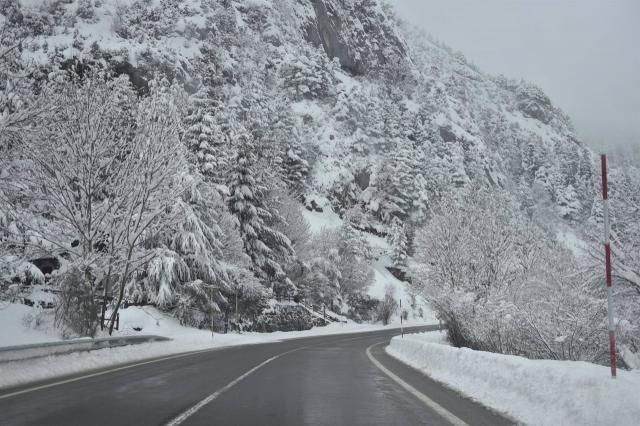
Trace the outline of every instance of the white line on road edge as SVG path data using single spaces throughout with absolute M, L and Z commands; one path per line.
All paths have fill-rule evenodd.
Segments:
M 307 348 L 305 346 L 276 355 L 268 359 L 257 365 L 240 376 L 217 391 L 202 400 L 195 405 L 166 424 L 166 426 L 178 426 L 203 407 L 217 398 L 223 393 L 228 390 L 247 377 L 262 367 L 271 362 L 287 354 Z
M 366 353 L 371 362 L 379 369 L 398 384 L 404 389 L 416 397 L 422 402 L 437 413 L 446 420 L 455 426 L 469 426 L 468 424 L 440 405 L 419 391 L 386 368 L 377 360 L 373 356 L 370 348 L 387 342 L 380 342 L 372 345 L 366 349 Z
M 340 337 L 347 336 L 353 333 L 336 333 L 323 336 L 305 336 L 293 338 L 288 338 L 271 342 L 247 343 L 247 344 L 216 347 L 176 354 L 159 357 L 146 361 L 129 364 L 119 367 L 103 370 L 96 372 L 50 383 L 44 385 L 36 386 L 13 392 L 6 394 L 0 394 L 0 400 L 32 392 L 57 386 L 111 373 L 136 367 L 159 362 L 186 357 L 233 347 L 247 346 L 257 344 L 262 344 L 281 343 L 286 341 L 306 339 L 320 337 Z M 360 333 L 370 333 L 384 331 L 388 331 L 384 329 L 372 330 L 363 331 Z M 352 340 L 370 338 L 370 336 L 365 336 L 361 338 L 348 339 Z M 55 378 L 43 379 L 48 380 L 56 379 Z M 19 382 L 16 386 L 22 386 Z M 419 328 L 424 326 L 415 326 Z M 79 372 L 70 374 L 78 374 Z
M 148 361 L 127 365 L 90 374 L 59 381 L 44 385 L 34 387 L 2 395 L 0 395 L 0 400 L 23 394 L 56 386 L 107 374 L 140 366 L 168 360 L 181 358 L 217 350 L 221 348 L 211 348 L 207 349 L 172 355 L 153 359 Z

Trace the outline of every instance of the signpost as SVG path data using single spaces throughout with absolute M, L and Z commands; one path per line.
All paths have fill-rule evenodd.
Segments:
M 604 238 L 605 258 L 606 278 L 607 294 L 608 316 L 609 341 L 610 345 L 610 358 L 611 374 L 612 378 L 616 378 L 616 364 L 615 341 L 615 330 L 612 297 L 612 265 L 610 239 L 610 221 L 609 214 L 608 191 L 607 164 L 606 154 L 601 154 L 602 183 L 603 205 L 604 229 Z

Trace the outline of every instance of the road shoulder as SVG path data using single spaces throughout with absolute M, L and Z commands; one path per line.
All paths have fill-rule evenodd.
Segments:
M 388 355 L 385 350 L 388 342 L 381 342 L 370 347 L 371 356 L 384 367 L 400 379 L 448 412 L 453 413 L 455 417 L 470 425 L 482 425 L 491 426 L 512 425 L 516 422 L 503 416 L 464 396 L 425 375 L 421 372 Z M 455 425 L 455 419 L 449 419 Z

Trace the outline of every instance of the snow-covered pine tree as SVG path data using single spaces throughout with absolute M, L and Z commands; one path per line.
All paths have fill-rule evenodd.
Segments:
M 77 16 L 83 19 L 89 20 L 93 20 L 95 16 L 94 6 L 92 0 L 78 0 L 78 5 L 76 11 Z
M 283 165 L 285 176 L 284 175 L 285 181 L 290 189 L 294 194 L 299 195 L 303 192 L 305 180 L 309 172 L 309 163 L 304 158 L 304 154 L 297 129 L 294 128 L 287 145 L 287 150 Z
M 292 288 L 294 284 L 286 277 L 280 261 L 294 254 L 290 241 L 285 235 L 269 227 L 266 223 L 272 216 L 264 203 L 265 189 L 259 180 L 254 169 L 256 165 L 254 152 L 255 148 L 250 136 L 243 134 L 238 137 L 238 151 L 235 166 L 230 175 L 228 185 L 230 193 L 227 202 L 230 211 L 237 218 L 245 252 L 250 256 L 255 271 L 265 282 L 269 286 L 277 289 Z
M 385 98 L 382 108 L 382 130 L 383 136 L 377 145 L 378 150 L 384 152 L 388 152 L 393 150 L 396 140 L 401 137 L 402 129 L 402 114 L 398 105 L 398 102 L 389 98 Z
M 185 190 L 178 204 L 182 212 L 180 219 L 173 227 L 168 228 L 148 244 L 156 248 L 156 254 L 146 268 L 146 299 L 162 309 L 177 308 L 176 314 L 182 323 L 194 326 L 202 326 L 213 312 L 220 312 L 219 304 L 225 301 L 220 292 L 227 287 L 229 281 L 226 269 L 222 262 L 222 232 L 217 222 L 218 211 L 226 208 L 223 201 L 211 184 L 205 182 L 198 173 L 183 176 Z
M 299 294 L 313 304 L 341 305 L 343 299 L 340 294 L 340 288 L 341 272 L 340 268 L 341 262 L 338 247 L 340 239 L 339 231 L 332 229 L 323 229 L 313 236 L 308 250 L 302 253 L 304 261 L 303 267 L 297 282 L 299 286 Z
M 393 219 L 397 217 L 403 220 L 409 217 L 413 206 L 413 201 L 417 199 L 422 188 L 417 188 L 415 184 L 415 177 L 417 173 L 416 160 L 416 155 L 409 140 L 396 138 L 393 143 L 394 148 L 386 154 L 378 167 L 371 186 L 364 192 L 362 198 L 371 212 L 385 224 L 391 224 Z
M 285 165 L 287 158 L 288 145 L 293 143 L 293 133 L 295 125 L 292 112 L 288 106 L 282 102 L 260 102 L 255 110 L 260 110 L 261 120 L 262 124 L 259 124 L 260 129 L 254 133 L 260 138 L 256 141 L 256 150 L 257 161 L 264 165 L 265 172 L 274 178 L 287 182 L 287 171 Z
M 335 79 L 334 74 L 336 64 L 328 60 L 325 52 L 315 48 L 310 48 L 303 51 L 297 56 L 286 63 L 280 71 L 285 89 L 287 89 L 291 97 L 295 100 L 322 98 L 331 95 Z
M 206 98 L 207 94 L 200 91 L 192 98 L 189 107 L 189 112 L 184 119 L 185 132 L 182 138 L 185 144 L 195 155 L 199 170 L 206 180 L 217 185 L 224 184 L 229 166 L 228 152 L 229 144 L 220 128 L 215 121 L 213 114 L 209 105 L 210 101 Z
M 370 268 L 368 262 L 371 257 L 370 245 L 361 232 L 355 229 L 351 223 L 351 212 L 346 212 L 343 225 L 340 230 L 340 237 L 338 249 L 338 253 L 340 257 L 340 289 L 343 299 L 347 300 L 349 296 L 363 292 L 370 284 L 373 278 L 373 272 Z
M 394 218 L 392 222 L 391 231 L 389 242 L 391 246 L 391 256 L 394 268 L 406 268 L 407 252 L 408 246 L 407 241 L 407 237 L 404 224 L 398 218 Z
M 395 217 L 402 216 L 406 213 L 401 205 L 403 201 L 395 196 L 392 192 L 386 189 L 392 189 L 394 180 L 393 173 L 389 165 L 389 160 L 383 162 L 376 168 L 376 172 L 372 176 L 372 180 L 371 185 L 362 192 L 360 199 L 363 203 L 365 208 L 376 218 L 387 225 Z

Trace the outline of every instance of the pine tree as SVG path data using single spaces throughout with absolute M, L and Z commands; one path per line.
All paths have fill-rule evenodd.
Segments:
M 79 0 L 78 5 L 76 10 L 76 14 L 81 18 L 89 20 L 93 19 L 95 15 L 93 2 L 90 0 Z
M 365 208 L 371 212 L 373 216 L 377 218 L 386 224 L 391 222 L 393 218 L 404 214 L 404 209 L 400 206 L 401 200 L 396 197 L 386 188 L 392 188 L 394 179 L 391 170 L 387 167 L 389 163 L 385 161 L 378 167 L 376 172 L 373 176 L 372 183 L 361 195 L 361 200 L 364 204 Z
M 345 216 L 345 220 L 340 231 L 340 238 L 338 247 L 338 251 L 340 262 L 340 290 L 344 300 L 348 300 L 349 296 L 363 292 L 370 284 L 373 278 L 373 273 L 369 267 L 368 262 L 371 258 L 370 245 L 361 232 L 355 229 L 351 223 L 351 215 L 348 211 Z
M 372 185 L 363 193 L 363 200 L 371 211 L 385 224 L 391 224 L 392 220 L 397 217 L 403 220 L 410 216 L 413 206 L 413 201 L 419 198 L 418 191 L 423 189 L 415 186 L 415 177 L 417 173 L 417 166 L 415 158 L 415 153 L 408 140 L 398 138 L 394 142 L 394 148 L 386 154 L 377 170 Z
M 295 100 L 322 98 L 333 94 L 334 74 L 335 63 L 329 61 L 325 53 L 317 49 L 309 49 L 311 50 L 301 52 L 295 59 L 286 63 L 281 70 L 281 74 L 284 86 Z
M 204 93 L 198 93 L 191 101 L 189 113 L 184 119 L 185 132 L 183 139 L 185 144 L 195 155 L 199 171 L 208 181 L 217 184 L 222 184 L 228 171 L 228 143 L 220 128 L 216 123 L 209 107 Z
M 160 237 L 156 256 L 149 264 L 147 270 L 148 283 L 152 286 L 149 289 L 149 299 L 162 308 L 177 307 L 177 316 L 181 323 L 200 327 L 210 313 L 220 311 L 220 303 L 224 302 L 221 291 L 228 286 L 229 280 L 226 268 L 222 262 L 222 242 L 223 234 L 217 222 L 218 211 L 225 208 L 221 198 L 209 183 L 203 182 L 201 176 L 187 175 L 184 179 L 186 189 L 179 204 L 183 212 L 180 222 L 172 229 L 167 229 Z
M 297 195 L 301 193 L 303 189 L 305 180 L 309 172 L 309 164 L 303 157 L 303 150 L 296 131 L 290 140 L 289 139 L 288 147 L 284 161 L 285 181 L 292 192 Z
M 402 268 L 406 267 L 407 253 L 408 246 L 407 242 L 407 238 L 404 224 L 397 218 L 393 218 L 390 237 L 392 263 L 395 268 Z
M 238 153 L 235 162 L 235 167 L 231 174 L 228 185 L 231 192 L 227 202 L 230 211 L 237 218 L 245 252 L 250 256 L 255 272 L 269 284 L 278 287 L 294 287 L 286 276 L 281 265 L 282 261 L 293 255 L 290 241 L 286 236 L 268 226 L 267 221 L 273 218 L 264 201 L 265 189 L 253 170 L 256 165 L 254 153 L 255 148 L 251 139 L 245 135 L 240 135 L 239 140 Z

